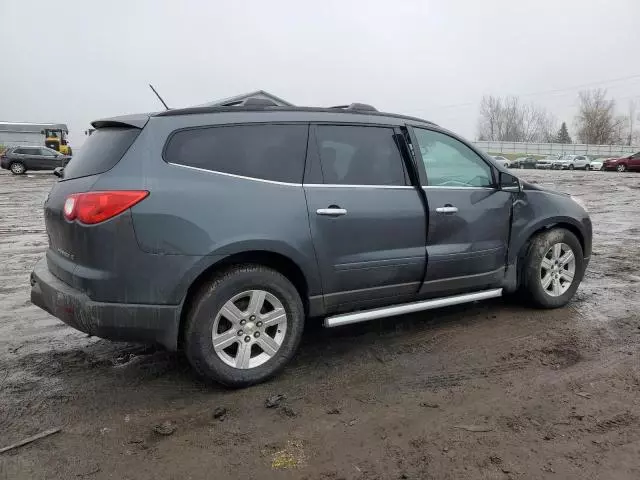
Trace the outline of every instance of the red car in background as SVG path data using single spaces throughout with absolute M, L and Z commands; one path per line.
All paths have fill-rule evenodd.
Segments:
M 616 170 L 620 172 L 629 171 L 640 171 L 640 152 L 636 152 L 635 154 L 631 154 L 623 157 L 615 158 L 608 159 L 604 161 L 602 169 L 606 170 Z

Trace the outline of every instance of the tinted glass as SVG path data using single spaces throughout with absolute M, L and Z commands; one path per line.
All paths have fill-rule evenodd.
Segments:
M 415 129 L 418 144 L 424 163 L 429 186 L 470 187 L 487 187 L 493 185 L 491 170 L 488 164 L 471 149 L 459 141 L 447 135 L 437 132 L 424 129 Z
M 392 128 L 376 127 L 348 126 L 317 126 L 317 140 L 325 184 L 366 185 L 406 185 L 402 159 L 393 137 L 393 132 Z
M 39 149 L 39 154 L 43 156 L 51 157 L 55 157 L 56 155 L 55 153 L 50 150 L 46 149 Z
M 296 125 L 239 125 L 201 128 L 178 131 L 169 140 L 164 157 L 167 162 L 226 173 L 268 180 L 295 183 L 302 183 L 307 140 L 308 127 L 305 123 Z
M 25 153 L 24 149 L 20 148 L 16 148 L 10 153 L 19 154 L 25 154 Z
M 136 138 L 141 130 L 136 128 L 102 128 L 96 130 L 93 134 L 89 136 L 81 148 L 79 148 L 65 168 L 64 173 L 64 180 L 76 178 L 103 173 L 114 167 L 120 160 Z

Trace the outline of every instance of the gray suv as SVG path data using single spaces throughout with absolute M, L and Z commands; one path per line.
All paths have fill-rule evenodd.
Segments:
M 301 108 L 266 106 L 259 103 L 238 107 L 200 107 L 101 120 L 91 124 L 96 129 L 62 173 L 45 203 L 45 219 L 50 248 L 31 274 L 31 301 L 78 330 L 107 339 L 158 343 L 172 350 L 182 349 L 199 374 L 230 386 L 245 386 L 265 380 L 281 370 L 297 350 L 306 321 L 320 317 L 330 327 L 491 298 L 517 291 L 534 306 L 549 308 L 564 306 L 572 297 L 582 279 L 591 252 L 592 230 L 588 214 L 571 196 L 547 191 L 519 180 L 470 143 L 426 120 L 379 112 L 363 103 L 333 108 Z
M 16 175 L 20 175 L 25 173 L 30 170 L 53 170 L 67 165 L 71 158 L 47 147 L 27 146 L 20 146 L 16 147 L 10 147 L 0 154 L 0 167 L 9 170 Z

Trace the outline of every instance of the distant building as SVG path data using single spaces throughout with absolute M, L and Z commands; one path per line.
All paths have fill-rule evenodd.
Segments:
M 21 145 L 45 145 L 45 131 L 55 131 L 57 136 L 61 136 L 65 138 L 68 133 L 67 125 L 63 124 L 39 123 L 17 122 L 0 122 L 0 145 L 8 146 Z
M 251 92 L 203 104 L 198 106 L 242 106 L 246 100 L 250 98 L 256 98 L 269 100 L 280 106 L 294 106 L 293 104 L 286 101 L 281 98 L 263 90 L 260 90 Z

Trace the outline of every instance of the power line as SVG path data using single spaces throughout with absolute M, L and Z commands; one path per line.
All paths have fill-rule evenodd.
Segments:
M 550 94 L 576 90 L 582 88 L 592 86 L 605 84 L 638 78 L 640 78 L 640 74 L 636 74 L 623 77 L 593 82 L 557 89 L 534 92 L 512 95 L 518 97 L 525 97 Z M 430 109 L 440 109 L 455 108 L 467 106 L 476 106 L 477 101 L 469 102 L 439 106 L 434 106 Z M 412 111 L 427 111 L 427 109 L 420 109 Z M 626 99 L 630 97 L 622 97 Z

